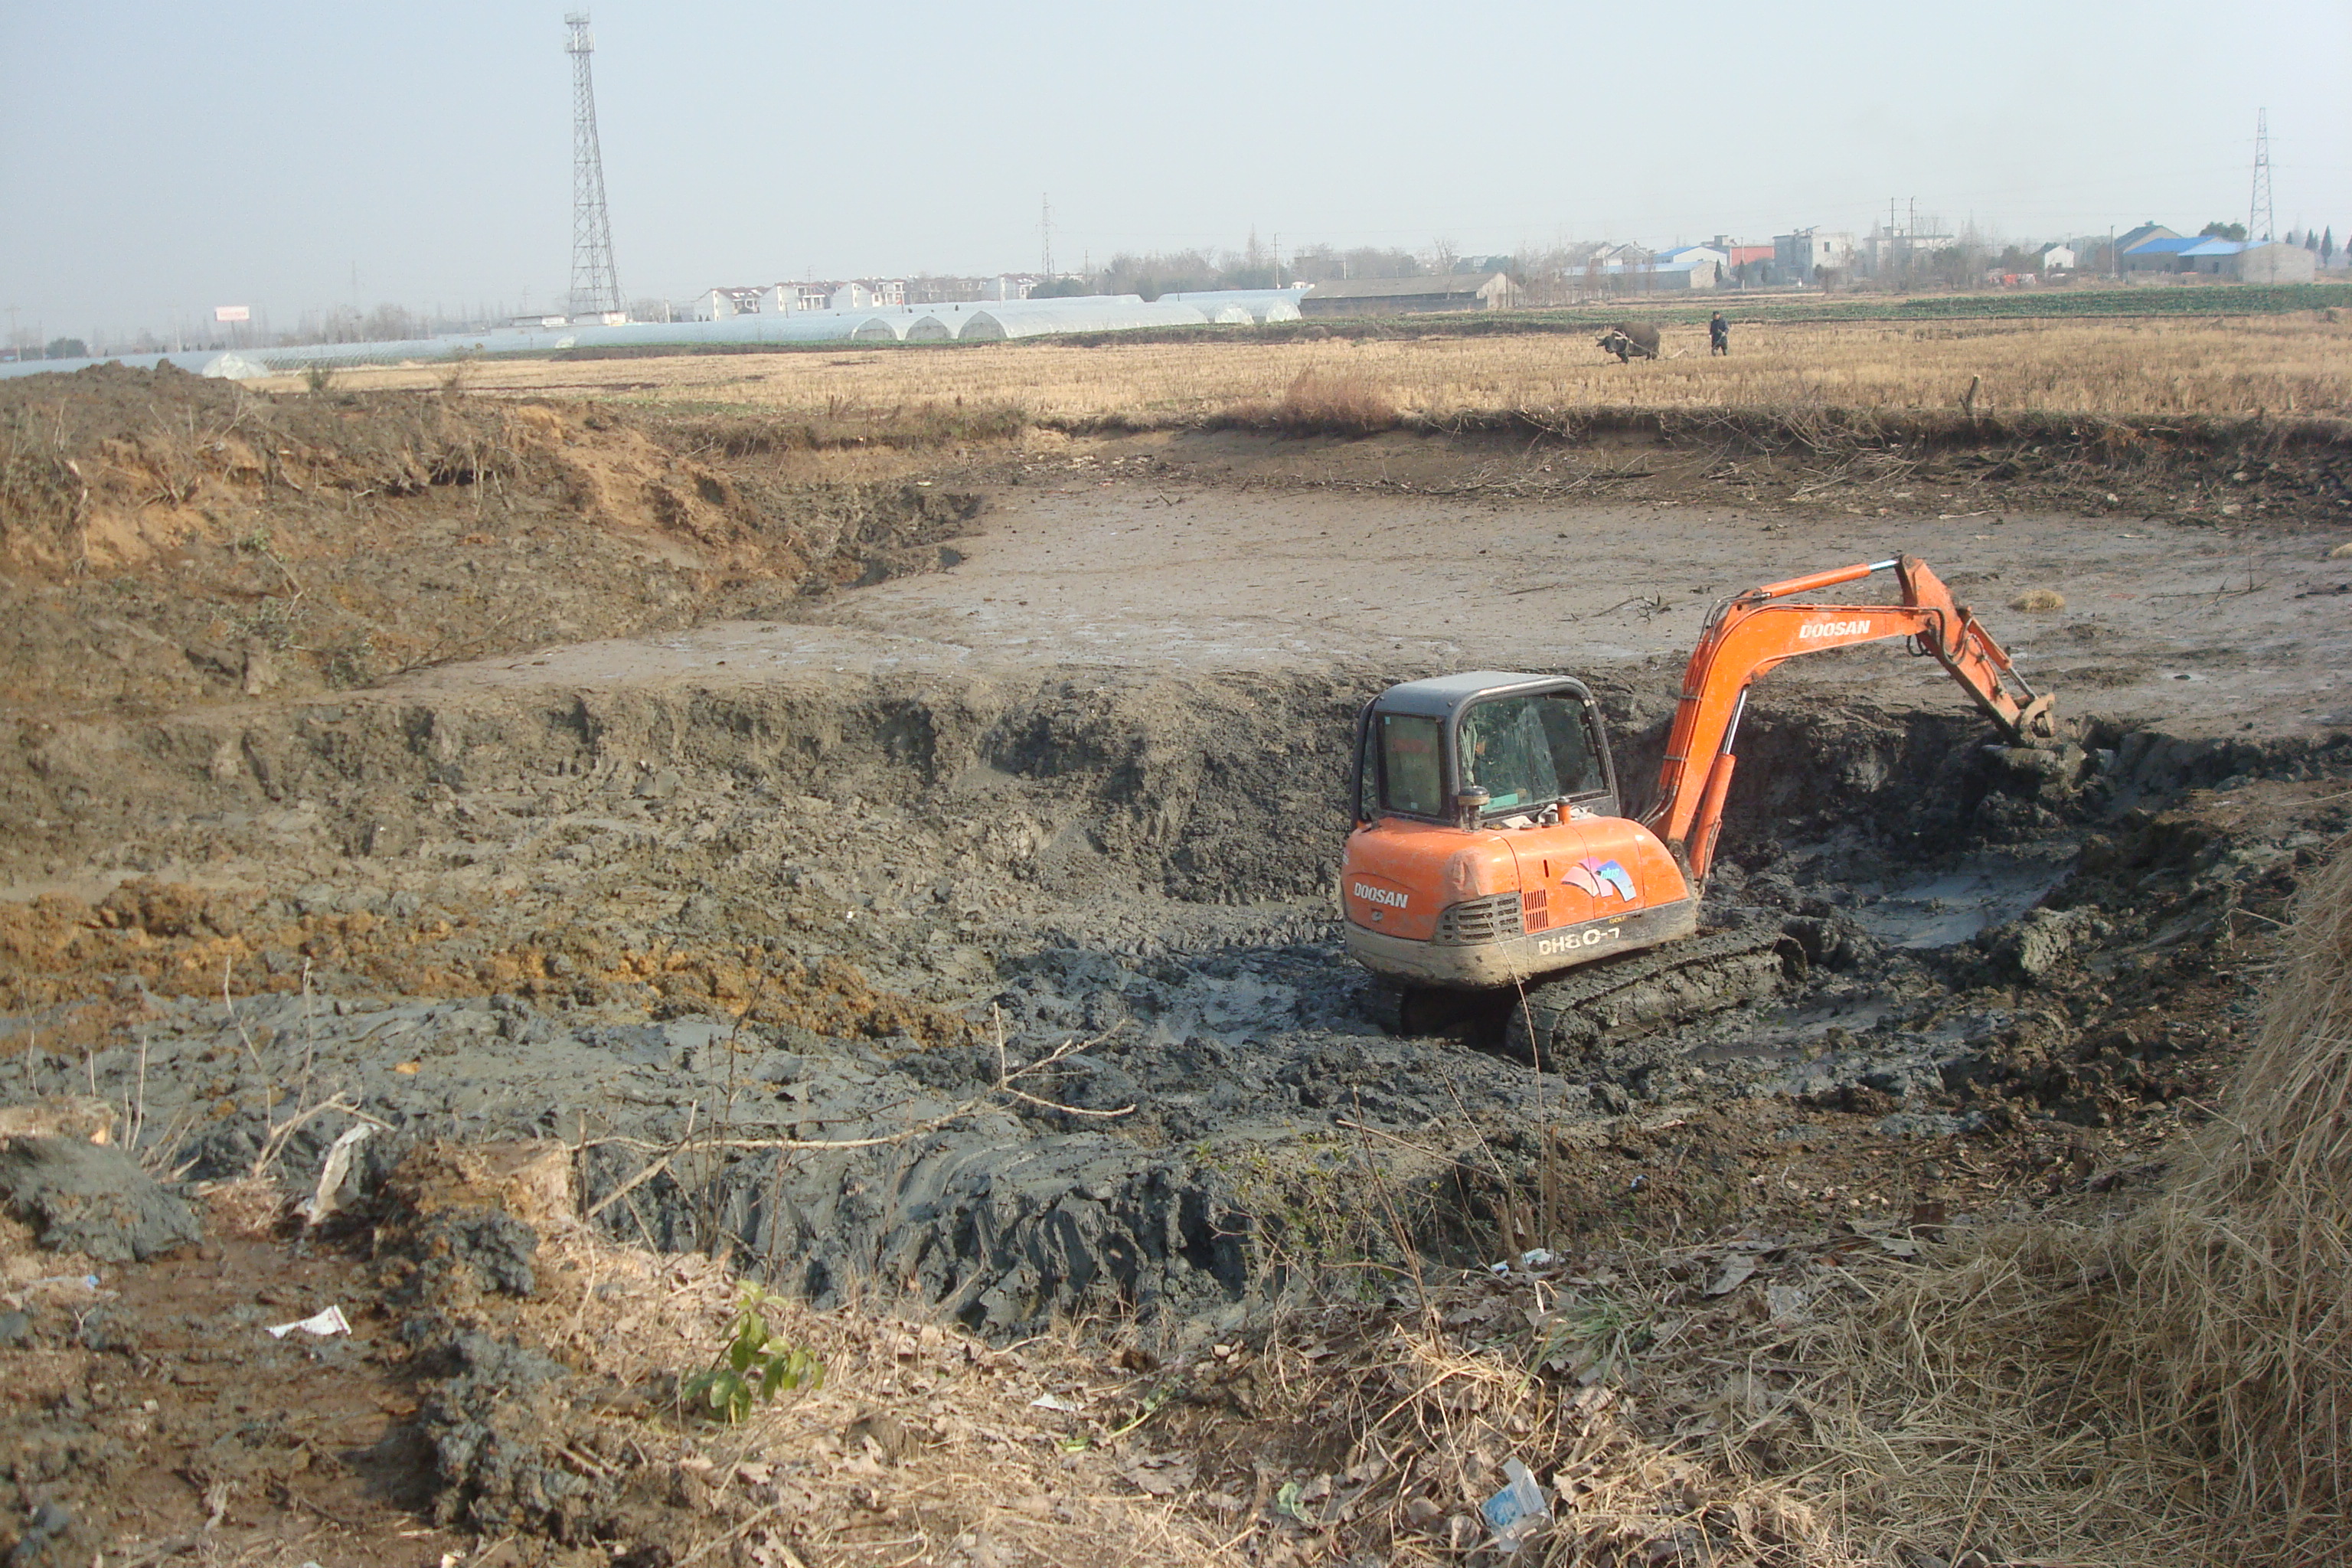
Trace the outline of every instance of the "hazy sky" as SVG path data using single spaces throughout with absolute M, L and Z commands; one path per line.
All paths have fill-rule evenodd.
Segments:
M 775 6 L 736 0 L 596 4 L 596 81 L 618 274 L 631 298 L 793 277 L 1003 270 L 1037 265 L 1040 194 L 1052 194 L 1059 264 L 1127 249 L 1241 246 L 1254 224 L 1265 238 L 1500 252 L 1566 238 L 1761 237 L 1804 224 L 1864 230 L 1894 195 L 2017 238 L 2245 216 L 2255 110 L 2270 109 L 2278 223 L 2352 230 L 2352 4 L 2345 0 L 1970 0 L 1942 5 L 1842 0 L 1451 5 L 1389 0 Z M 217 303 L 250 303 L 276 326 L 339 303 L 558 305 L 569 283 L 572 102 L 560 5 L 417 0 L 403 5 L 0 0 L 0 305 L 54 335 L 193 322 Z

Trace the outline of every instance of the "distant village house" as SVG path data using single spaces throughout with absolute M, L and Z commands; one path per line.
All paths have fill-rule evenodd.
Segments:
M 1299 310 L 1304 316 L 1351 316 L 1511 309 L 1517 301 L 1519 290 L 1506 273 L 1497 271 L 1428 275 L 1415 278 L 1337 280 L 1316 283 L 1299 299 Z

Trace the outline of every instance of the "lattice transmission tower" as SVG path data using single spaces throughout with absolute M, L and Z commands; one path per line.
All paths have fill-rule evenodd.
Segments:
M 2274 237 L 2274 216 L 2272 190 L 2272 169 L 2267 137 L 2267 110 L 2259 110 L 2247 232 L 2249 240 L 2267 241 Z
M 591 58 L 594 49 L 588 12 L 567 14 L 569 34 L 566 47 L 573 65 L 574 158 L 574 226 L 569 314 L 575 318 L 621 310 L 622 307 L 614 258 L 594 101 Z

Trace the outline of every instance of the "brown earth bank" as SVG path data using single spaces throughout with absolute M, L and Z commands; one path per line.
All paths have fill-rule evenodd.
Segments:
M 0 1348 L 23 1561 L 863 1563 L 1469 1561 L 1493 1552 L 1478 1507 L 1523 1460 L 1555 1515 L 1533 1560 L 1564 1563 L 2148 1560 L 2114 1511 L 1924 1506 L 1832 1430 L 1861 1394 L 1830 1348 L 1861 1311 L 2003 1226 L 2094 1227 L 2147 1200 L 2187 1134 L 2210 1127 L 2294 894 L 2347 828 L 2336 458 L 2296 437 L 2158 461 L 2003 434 L 2013 473 L 1952 446 L 1726 454 L 1663 430 L 1289 437 L 1237 430 L 1076 436 L 936 415 L 797 426 L 429 394 L 276 397 L 118 373 L 8 384 L 10 589 L 72 629 L 57 658 L 12 665 L 15 745 L 0 762 L 0 1105 L 58 1107 L 0 1124 Z M 1632 795 L 1656 763 L 1689 630 L 1707 598 L 1887 541 L 1932 552 L 2063 704 L 2063 744 L 2014 752 L 1899 659 L 1828 656 L 1759 686 L 1708 916 L 1775 924 L 1803 954 L 1772 998 L 1723 998 L 1560 1070 L 1533 1073 L 1480 1035 L 1387 1036 L 1332 924 L 1342 752 L 1357 704 L 1400 676 L 1574 658 L 1606 709 Z M 297 580 L 377 583 L 410 634 L 458 646 L 520 605 L 490 658 L 337 676 L 310 641 L 271 652 L 280 684 L 204 672 L 185 649 L 242 590 L 307 605 Z M 808 1351 L 827 1375 L 727 1424 L 684 1394 L 730 1341 L 738 1277 L 776 1287 L 755 1369 Z M 131 626 L 169 643 L 153 676 L 71 673 Z M 160 492 L 169 405 L 207 436 L 186 498 Z M 481 603 L 435 589 L 485 549 L 514 556 Z M 62 1152 L 61 1129 L 110 1122 L 117 1157 Z M 352 1334 L 262 1333 L 339 1303 Z M 2070 605 L 1995 612 L 2044 585 Z
M 110 366 L 0 386 L 0 570 L 5 570 L 5 701 L 11 715 L 164 710 L 211 701 L 367 686 L 403 670 L 587 637 L 677 628 L 719 615 L 766 614 L 805 593 L 937 567 L 978 506 L 970 496 L 882 482 L 803 479 L 775 460 L 747 460 L 676 421 L 656 427 L 592 406 L 485 402 L 458 394 L 268 397 L 167 368 L 148 374 Z

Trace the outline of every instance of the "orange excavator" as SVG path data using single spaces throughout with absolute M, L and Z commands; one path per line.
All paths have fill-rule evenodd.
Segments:
M 1340 879 L 1349 952 L 1386 982 L 1393 1028 L 1432 1033 L 1508 1001 L 1506 1043 L 1541 1067 L 1588 1053 L 1613 1035 L 1763 995 L 1802 968 L 1802 952 L 1773 925 L 1701 933 L 1698 910 L 1736 765 L 1735 744 L 1751 684 L 1791 657 L 1895 637 L 1942 663 L 2014 746 L 2054 738 L 2051 698 L 2035 693 L 1978 620 L 1921 560 L 1907 555 L 1768 584 L 1717 604 L 1689 659 L 1653 805 L 1640 820 L 1626 815 L 1601 719 L 1588 688 L 1570 677 L 1478 671 L 1400 683 L 1368 703 L 1358 716 L 1353 818 Z M 1900 586 L 1900 604 L 1810 603 L 1802 596 L 1891 571 Z

